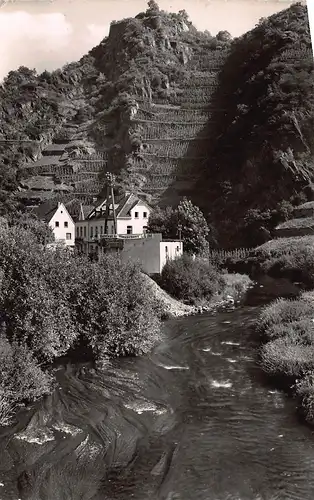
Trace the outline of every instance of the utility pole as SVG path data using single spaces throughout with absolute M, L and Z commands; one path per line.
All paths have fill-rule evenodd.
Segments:
M 112 173 L 108 172 L 106 174 L 107 189 L 106 192 L 106 209 L 105 230 L 105 234 L 107 234 L 108 228 L 108 221 L 110 213 L 110 203 L 109 199 L 111 198 L 112 208 L 113 212 L 114 232 L 114 234 L 117 234 L 117 223 L 115 207 L 114 193 L 114 189 L 115 177 Z
M 179 222 L 178 227 L 178 234 L 179 240 L 181 240 L 182 234 L 182 226 Z

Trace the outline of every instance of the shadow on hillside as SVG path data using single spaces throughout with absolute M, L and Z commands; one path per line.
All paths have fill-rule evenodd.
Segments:
M 161 197 L 159 204 L 162 206 L 167 206 L 169 205 L 176 206 L 184 196 L 191 197 L 191 194 L 195 194 L 196 187 L 208 162 L 208 157 L 207 153 L 208 147 L 208 142 L 211 132 L 211 127 L 209 122 L 204 124 L 201 130 L 193 137 L 184 156 L 178 159 L 177 171 L 175 173 L 176 178 L 164 192 Z M 194 112 L 194 107 L 190 109 Z

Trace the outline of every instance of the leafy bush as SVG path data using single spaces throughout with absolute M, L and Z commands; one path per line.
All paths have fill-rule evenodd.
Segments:
M 209 264 L 206 260 L 200 259 L 194 259 L 185 255 L 181 257 L 167 262 L 162 271 L 159 283 L 161 287 L 174 297 L 188 303 L 195 304 L 199 300 L 205 299 L 206 300 L 210 299 L 212 295 L 220 291 L 224 288 L 225 283 L 222 277 L 216 268 Z
M 11 343 L 6 339 L 2 337 L 0 340 L 0 391 L 2 391 L 8 401 L 21 402 L 25 400 L 34 400 L 51 391 L 52 381 L 49 375 L 43 371 L 29 349 L 24 345 L 19 344 L 15 342 Z
M 68 353 L 70 349 L 82 344 L 90 347 L 96 361 L 109 356 L 135 355 L 148 351 L 159 333 L 159 316 L 158 305 L 146 291 L 140 271 L 137 267 L 122 263 L 114 256 L 106 256 L 99 262 L 92 262 L 84 257 L 76 256 L 61 248 L 52 251 L 42 245 L 41 223 L 28 222 L 26 218 L 22 218 L 13 225 L 0 220 L 0 327 L 4 337 L 0 344 L 0 396 L 3 388 L 6 401 L 19 401 L 23 399 L 35 399 L 50 389 L 50 379 L 42 367 L 47 367 L 51 361 Z
M 80 267 L 81 274 L 78 286 L 79 294 L 76 301 L 77 315 L 77 326 L 82 335 L 86 337 L 95 353 L 95 357 L 130 355 L 136 355 L 147 351 L 159 328 L 159 324 L 154 303 L 147 294 L 137 266 L 122 263 L 113 256 L 106 255 L 97 263 L 93 263 L 88 266 Z

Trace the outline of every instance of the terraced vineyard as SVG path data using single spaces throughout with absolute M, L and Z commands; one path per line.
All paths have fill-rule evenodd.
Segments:
M 77 143 L 77 137 L 81 133 L 79 128 L 76 133 L 69 134 L 70 123 L 65 128 L 59 132 L 57 138 L 43 149 L 41 158 L 31 163 L 25 165 L 22 171 L 22 176 L 29 179 L 39 176 L 43 177 L 42 190 L 38 189 L 34 192 L 30 191 L 21 191 L 18 198 L 23 199 L 36 200 L 42 202 L 52 198 L 59 201 L 68 202 L 75 199 L 88 204 L 92 203 L 94 198 L 99 195 L 100 187 L 100 181 L 99 177 L 107 168 L 107 153 L 97 153 L 89 155 L 80 154 L 72 156 L 71 152 Z M 46 177 L 53 177 L 55 184 L 54 190 L 46 190 L 44 186 Z
M 175 203 L 191 190 L 200 177 L 202 170 L 208 161 L 207 154 L 210 137 L 211 113 L 211 98 L 217 86 L 217 75 L 227 51 L 211 58 L 208 53 L 198 54 L 188 62 L 189 77 L 182 81 L 175 94 L 166 99 L 156 99 L 152 101 L 138 99 L 138 110 L 132 120 L 132 127 L 135 133 L 141 137 L 141 145 L 140 152 L 130 157 L 133 174 L 144 175 L 145 181 L 141 188 L 143 192 L 148 194 L 162 205 Z

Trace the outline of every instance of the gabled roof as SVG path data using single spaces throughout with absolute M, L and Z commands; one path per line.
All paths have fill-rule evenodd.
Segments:
M 139 203 L 144 205 L 151 210 L 151 208 L 146 201 L 140 198 L 136 195 L 132 193 L 129 193 L 115 197 L 115 202 L 116 218 L 130 218 L 131 216 L 130 211 Z M 86 218 L 94 219 L 95 218 L 104 218 L 105 214 L 100 210 L 106 207 L 107 200 L 105 199 L 95 206 L 94 206 Z M 110 213 L 109 218 L 111 219 L 113 217 L 112 212 L 112 205 L 111 198 L 109 198 L 110 209 Z M 96 209 L 96 213 L 92 212 Z
M 95 206 L 89 205 L 82 205 L 81 203 L 80 209 L 80 213 L 78 219 L 79 221 L 83 221 L 87 219 L 90 214 L 93 211 L 94 207 Z
M 55 200 L 51 200 L 44 203 L 33 209 L 32 212 L 33 213 L 40 219 L 46 222 L 49 222 L 58 208 L 58 204 Z
M 40 205 L 32 210 L 32 214 L 33 213 L 40 219 L 48 223 L 52 218 L 59 207 L 60 204 L 62 204 L 69 215 L 72 218 L 65 205 L 64 204 L 54 200 L 50 201 L 48 201 Z

